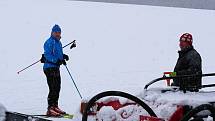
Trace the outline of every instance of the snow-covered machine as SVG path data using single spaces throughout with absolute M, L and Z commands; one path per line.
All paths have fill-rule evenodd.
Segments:
M 193 75 L 187 75 L 171 77 L 167 77 L 165 76 L 154 80 L 145 85 L 144 89 L 139 95 L 135 96 L 124 92 L 116 91 L 111 91 L 103 92 L 86 101 L 82 101 L 81 105 L 82 121 L 95 121 L 93 120 L 100 121 L 190 121 L 215 121 L 215 91 L 204 91 L 200 89 L 215 86 L 214 84 L 203 85 L 200 87 L 196 87 L 201 90 L 196 92 L 192 92 L 185 90 L 186 89 L 181 90 L 177 87 L 170 86 L 170 79 L 179 78 L 188 78 L 200 76 L 202 77 L 215 76 L 215 73 L 209 73 L 211 74 Z M 168 87 L 162 88 L 152 88 L 148 89 L 148 87 L 156 82 L 160 81 L 166 79 Z

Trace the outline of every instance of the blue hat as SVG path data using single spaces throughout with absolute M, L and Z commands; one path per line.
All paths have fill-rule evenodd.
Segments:
M 59 25 L 55 24 L 52 29 L 52 32 L 61 32 L 61 29 Z

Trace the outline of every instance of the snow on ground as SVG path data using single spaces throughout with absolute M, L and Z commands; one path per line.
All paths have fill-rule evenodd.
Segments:
M 55 24 L 59 24 L 62 28 L 62 41 L 63 46 L 76 38 L 78 47 L 71 51 L 68 47 L 63 51 L 71 57 L 68 66 L 84 98 L 85 97 L 90 97 L 102 91 L 111 90 L 121 90 L 135 95 L 140 93 L 146 83 L 153 79 L 162 76 L 163 71 L 171 71 L 173 68 L 177 59 L 178 41 L 180 35 L 185 32 L 189 32 L 193 34 L 195 48 L 199 51 L 202 56 L 203 62 L 203 72 L 213 72 L 215 67 L 214 62 L 214 35 L 215 31 L 214 27 L 215 15 L 215 11 L 205 10 L 197 10 L 177 8 L 157 7 L 138 5 L 128 5 L 71 1 L 61 0 L 21 0 L 17 1 L 11 0 L 0 0 L 0 13 L 1 17 L 0 24 L 1 42 L 0 53 L 1 57 L 0 64 L 0 72 L 1 76 L 0 81 L 0 101 L 8 110 L 31 114 L 45 114 L 47 105 L 46 98 L 48 91 L 45 77 L 42 70 L 42 64 L 38 64 L 18 75 L 16 72 L 26 66 L 38 60 L 43 52 L 43 43 L 50 35 L 51 27 Z M 60 106 L 69 113 L 77 113 L 81 101 L 67 72 L 64 66 L 61 68 L 62 82 L 62 87 L 60 101 Z M 213 78 L 204 79 L 204 83 L 213 83 Z M 164 82 L 160 82 L 155 85 L 160 87 L 165 86 Z

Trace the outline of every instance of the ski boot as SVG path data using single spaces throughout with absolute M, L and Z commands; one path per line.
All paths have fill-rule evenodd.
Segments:
M 62 110 L 57 106 L 54 106 L 54 111 L 62 115 L 68 114 L 64 111 Z
M 63 114 L 60 114 L 60 113 L 56 111 L 54 106 L 50 106 L 52 107 L 49 107 L 47 113 L 45 114 L 49 117 L 59 117 Z

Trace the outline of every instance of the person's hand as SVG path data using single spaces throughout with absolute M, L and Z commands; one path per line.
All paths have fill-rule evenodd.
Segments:
M 63 54 L 63 60 L 64 58 L 67 62 L 69 60 L 69 56 L 65 54 Z
M 42 56 L 40 60 L 41 63 L 45 63 L 46 59 L 43 53 Z
M 168 75 L 171 77 L 173 77 L 177 76 L 177 73 L 176 72 L 172 72 Z
M 65 60 L 62 60 L 62 64 L 65 65 L 67 65 Z

